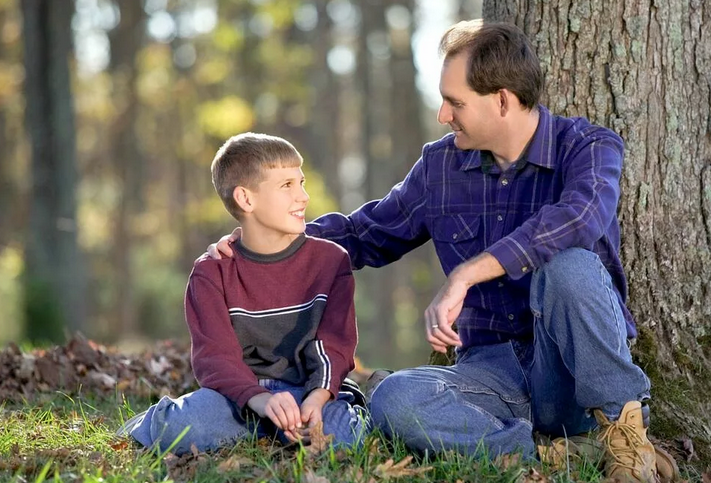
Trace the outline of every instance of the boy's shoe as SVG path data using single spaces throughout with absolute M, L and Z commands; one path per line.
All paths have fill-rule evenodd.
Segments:
M 384 379 L 395 371 L 382 369 L 374 371 L 371 375 L 367 380 L 365 386 L 365 398 L 368 403 L 371 401 L 372 395 L 375 390 L 380 384 Z
M 352 394 L 354 399 L 351 405 L 354 406 L 366 407 L 366 398 L 359 386 L 356 382 L 349 378 L 345 378 L 341 386 L 340 391 L 348 392 Z
M 136 426 L 138 426 L 143 420 L 148 410 L 142 412 L 135 415 L 124 423 L 121 427 L 117 430 L 116 435 L 120 437 L 128 437 Z
M 604 448 L 605 474 L 607 478 L 627 482 L 634 482 L 655 483 L 659 481 L 655 449 L 647 436 L 647 427 L 645 423 L 642 405 L 639 401 L 626 402 L 617 421 L 610 421 L 601 410 L 595 409 L 594 414 L 601 431 L 598 437 Z

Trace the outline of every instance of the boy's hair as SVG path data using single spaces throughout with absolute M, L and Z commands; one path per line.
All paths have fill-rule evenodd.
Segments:
M 214 187 L 222 200 L 228 212 L 234 217 L 239 220 L 244 211 L 236 203 L 233 194 L 236 187 L 241 186 L 254 190 L 264 178 L 265 170 L 274 168 L 302 166 L 303 160 L 301 156 L 291 143 L 279 137 L 263 134 L 247 132 L 232 137 L 226 141 L 216 154 L 211 166 L 212 179 Z
M 494 93 L 501 89 L 506 88 L 515 94 L 523 106 L 530 110 L 538 104 L 543 86 L 543 76 L 539 60 L 525 34 L 516 26 L 504 23 L 493 23 L 483 24 L 479 20 L 460 22 L 449 28 L 441 38 L 439 49 L 445 61 L 462 52 L 468 55 L 467 83 L 476 92 L 482 95 Z

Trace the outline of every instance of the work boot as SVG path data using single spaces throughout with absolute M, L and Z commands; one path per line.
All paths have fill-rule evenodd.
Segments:
M 595 409 L 594 414 L 601 431 L 598 437 L 604 448 L 604 471 L 607 478 L 623 482 L 656 483 L 660 481 L 658 475 L 655 451 L 654 447 L 647 437 L 647 427 L 644 420 L 642 405 L 639 401 L 629 401 L 623 408 L 618 419 L 611 422 L 600 409 Z
M 590 433 L 572 436 L 568 438 L 561 437 L 551 440 L 543 435 L 538 435 L 536 441 L 540 461 L 556 471 L 565 471 L 570 463 L 580 464 L 584 460 L 591 464 L 598 464 L 603 462 L 604 447 L 601 441 L 599 441 L 595 433 Z M 666 451 L 660 447 L 654 445 L 658 476 L 661 483 L 672 483 L 682 481 L 679 469 L 673 457 Z

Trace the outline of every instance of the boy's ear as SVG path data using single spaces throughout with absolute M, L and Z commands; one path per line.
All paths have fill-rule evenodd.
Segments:
M 236 186 L 233 192 L 233 197 L 238 206 L 246 213 L 251 213 L 254 209 L 254 201 L 253 193 L 248 189 L 242 186 Z

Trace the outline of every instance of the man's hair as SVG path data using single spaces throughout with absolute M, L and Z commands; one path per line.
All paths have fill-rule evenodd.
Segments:
M 538 104 L 543 86 L 543 76 L 538 58 L 530 42 L 523 32 L 516 26 L 504 23 L 493 23 L 483 24 L 479 20 L 460 22 L 449 28 L 441 38 L 439 50 L 445 61 L 461 53 L 466 53 L 468 57 L 467 83 L 477 93 L 483 95 L 494 93 L 505 88 L 514 93 L 525 108 L 532 109 Z
M 233 194 L 236 187 L 241 186 L 254 190 L 264 178 L 266 169 L 301 166 L 303 161 L 301 156 L 291 143 L 279 137 L 263 134 L 247 132 L 232 137 L 225 142 L 216 154 L 212 162 L 211 169 L 213 185 L 229 213 L 238 220 L 243 212 L 234 199 Z

